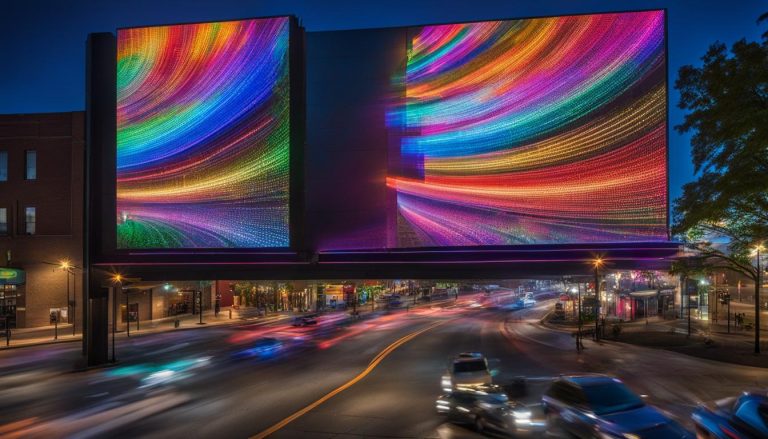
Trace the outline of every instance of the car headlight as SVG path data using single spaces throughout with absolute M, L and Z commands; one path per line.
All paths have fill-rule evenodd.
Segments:
M 515 419 L 530 419 L 532 415 L 531 411 L 523 410 L 517 411 L 519 410 L 516 410 L 512 412 L 512 413 Z
M 443 376 L 441 380 L 441 386 L 442 390 L 446 392 L 450 392 L 452 389 L 452 382 L 450 377 L 448 376 Z
M 635 434 L 629 433 L 608 433 L 600 432 L 598 436 L 602 439 L 640 439 L 640 436 Z
M 514 418 L 515 425 L 522 426 L 530 426 L 531 424 L 532 413 L 528 410 L 513 410 L 512 415 Z

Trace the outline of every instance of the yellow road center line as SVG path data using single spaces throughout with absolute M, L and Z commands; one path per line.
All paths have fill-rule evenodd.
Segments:
M 421 334 L 447 322 L 449 320 L 445 320 L 433 324 L 402 337 L 391 344 L 379 353 L 369 364 L 364 370 L 352 379 L 322 397 L 316 401 L 303 408 L 263 431 L 252 437 L 251 439 L 263 439 L 278 431 L 287 425 L 325 402 L 360 381 L 373 371 L 378 365 L 382 361 L 392 352 L 400 346 Z

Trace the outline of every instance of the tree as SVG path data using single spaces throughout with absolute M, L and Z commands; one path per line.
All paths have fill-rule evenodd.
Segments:
M 744 274 L 755 281 L 755 352 L 759 354 L 759 293 L 758 270 L 753 264 L 751 251 L 768 237 L 768 122 L 768 31 L 762 35 L 762 42 L 748 42 L 744 39 L 734 43 L 729 52 L 723 43 L 712 44 L 702 59 L 704 65 L 697 67 L 688 65 L 681 68 L 675 86 L 680 92 L 679 108 L 687 111 L 683 124 L 674 127 L 681 133 L 693 132 L 691 141 L 693 162 L 698 179 L 683 186 L 683 195 L 674 202 L 672 231 L 675 235 L 682 236 L 688 247 L 697 252 L 707 266 L 724 268 Z M 758 22 L 768 20 L 768 12 L 759 17 Z

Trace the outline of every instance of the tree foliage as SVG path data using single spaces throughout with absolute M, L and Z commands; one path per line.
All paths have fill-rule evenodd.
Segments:
M 750 261 L 750 249 L 768 237 L 768 31 L 762 35 L 762 42 L 749 42 L 743 39 L 733 44 L 729 52 L 723 43 L 712 44 L 702 59 L 703 65 L 699 67 L 688 65 L 681 68 L 675 86 L 680 92 L 679 107 L 687 112 L 683 123 L 675 127 L 681 133 L 692 133 L 691 141 L 693 162 L 698 179 L 683 186 L 683 195 L 675 201 L 673 212 L 673 233 L 684 238 L 699 252 L 705 263 L 722 265 L 754 278 L 756 272 Z M 757 21 L 768 20 L 768 12 Z

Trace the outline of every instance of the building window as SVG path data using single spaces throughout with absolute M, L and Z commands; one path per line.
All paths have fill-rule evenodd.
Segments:
M 8 151 L 0 151 L 0 181 L 8 181 Z
M 0 208 L 0 235 L 5 235 L 8 233 L 7 212 L 7 208 Z
M 35 180 L 37 176 L 36 168 L 37 169 L 36 163 L 37 159 L 36 151 L 32 150 L 28 150 L 26 153 L 26 165 L 25 178 L 28 180 Z
M 36 207 L 25 207 L 25 233 L 31 235 L 35 234 L 36 230 Z

